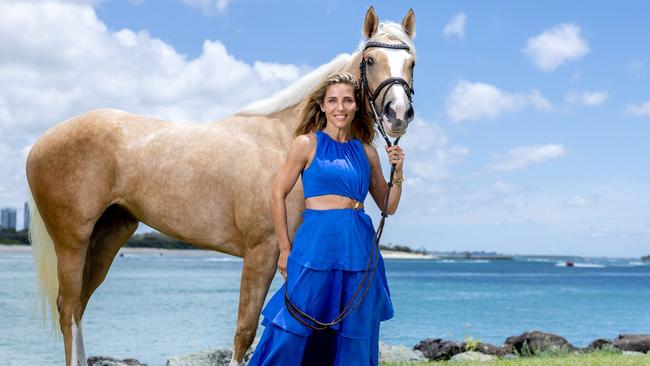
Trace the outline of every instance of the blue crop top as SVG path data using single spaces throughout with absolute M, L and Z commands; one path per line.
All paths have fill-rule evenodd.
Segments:
M 370 165 L 361 142 L 356 138 L 344 143 L 335 140 L 321 130 L 317 130 L 315 134 L 317 139 L 316 152 L 311 164 L 301 172 L 304 194 L 305 198 L 329 194 L 341 195 L 354 199 L 363 203 L 369 190 L 370 176 Z

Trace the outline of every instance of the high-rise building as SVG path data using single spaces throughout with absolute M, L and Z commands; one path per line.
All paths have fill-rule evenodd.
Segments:
M 0 210 L 0 229 L 16 229 L 16 208 L 5 207 Z
M 24 218 L 23 225 L 24 229 L 28 229 L 29 228 L 30 220 L 30 213 L 29 206 L 27 202 L 24 203 L 24 207 L 23 218 Z

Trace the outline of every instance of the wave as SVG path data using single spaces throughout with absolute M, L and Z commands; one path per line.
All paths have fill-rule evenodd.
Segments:
M 577 262 L 573 264 L 573 267 L 582 268 L 606 268 L 607 266 L 602 264 L 588 263 L 579 263 Z M 554 266 L 561 267 L 571 267 L 565 262 L 557 262 Z

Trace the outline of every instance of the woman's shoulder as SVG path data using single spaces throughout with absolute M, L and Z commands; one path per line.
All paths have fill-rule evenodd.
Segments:
M 367 143 L 363 142 L 359 140 L 364 150 L 364 151 L 368 157 L 368 158 L 378 156 L 378 154 L 376 149 L 374 145 Z
M 313 146 L 315 146 L 317 138 L 314 132 L 298 135 L 293 139 L 292 146 L 295 146 L 302 149 L 309 149 Z

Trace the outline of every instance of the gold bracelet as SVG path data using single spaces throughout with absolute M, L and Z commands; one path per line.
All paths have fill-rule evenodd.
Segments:
M 404 180 L 404 176 L 397 178 L 395 182 L 393 183 L 399 186 L 401 188 L 402 183 L 405 179 Z

